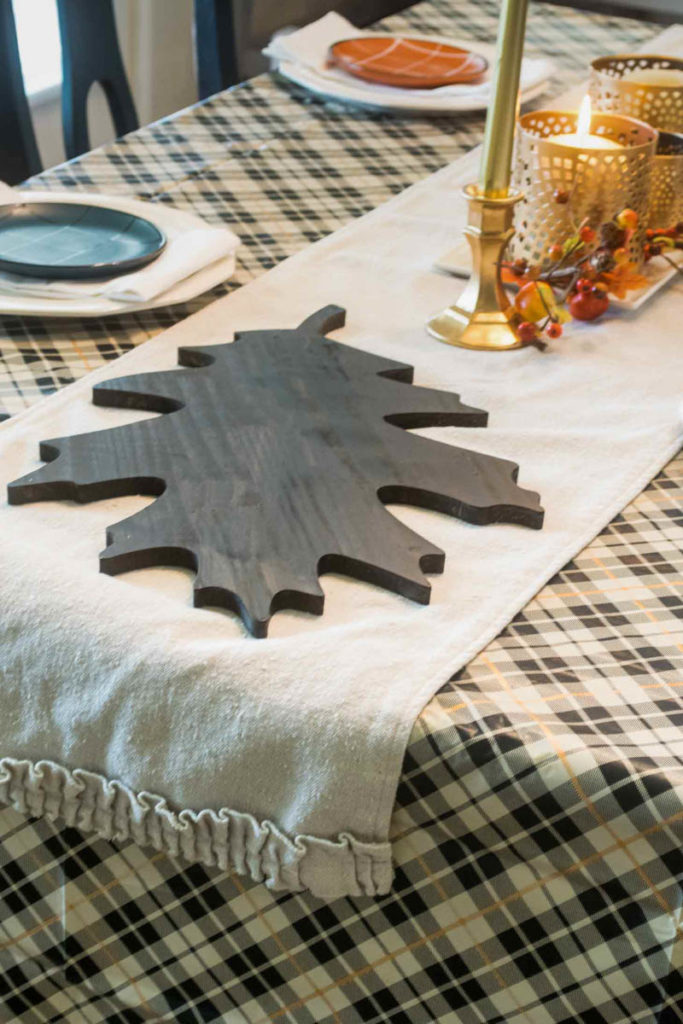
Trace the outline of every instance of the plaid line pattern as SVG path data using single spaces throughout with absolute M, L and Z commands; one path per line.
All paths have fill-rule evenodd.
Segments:
M 344 899 L 327 904 L 308 895 L 276 895 L 240 877 L 142 850 L 133 843 L 112 844 L 42 820 L 27 820 L 9 808 L 0 811 L 0 1020 L 22 1024 L 155 1021 L 321 1024 L 366 1022 L 476 1024 L 673 1024 L 683 1021 L 683 944 L 680 940 L 683 867 L 683 745 L 681 741 L 683 669 L 683 458 L 678 458 L 546 587 L 484 652 L 440 690 L 416 722 L 405 760 L 392 827 L 396 866 L 396 889 L 387 897 Z
M 0 817 L 0 1024 L 190 1022 L 320 1024 L 369 1022 L 399 1024 L 676 1024 L 683 1021 L 683 944 L 680 940 L 683 814 L 683 657 L 683 458 L 677 459 L 545 588 L 482 654 L 443 687 L 417 720 L 404 764 L 392 826 L 396 866 L 396 887 L 388 897 L 345 899 L 328 904 L 307 895 L 272 895 L 260 884 L 123 843 L 111 843 L 3 808 Z M 245 240 L 236 278 L 208 298 L 236 286 L 377 204 L 481 141 L 482 116 L 410 121 L 338 109 L 265 76 L 34 180 L 29 187 L 117 190 L 194 210 L 207 219 L 228 222 Z M 118 355 L 209 300 L 188 307 L 96 321 L 4 323 L 0 341 L 0 404 L 12 413 Z M 585 73 L 586 55 L 637 46 L 653 33 L 653 27 L 539 4 L 531 9 L 529 44 L 557 58 L 563 73 L 557 87 Z M 492 0 L 430 0 L 387 22 L 396 29 L 491 39 L 496 15 Z

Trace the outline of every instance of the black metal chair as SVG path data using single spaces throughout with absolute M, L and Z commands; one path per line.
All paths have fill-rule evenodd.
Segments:
M 417 0 L 277 0 L 251 0 L 247 3 L 237 0 L 194 0 L 196 57 L 199 98 L 203 99 L 267 68 L 267 62 L 260 55 L 260 51 L 278 29 L 288 25 L 303 25 L 333 10 L 347 17 L 355 24 L 362 27 L 380 18 L 412 5 Z
M 232 0 L 195 0 L 194 7 L 196 59 L 199 99 L 203 99 L 210 95 L 239 81 L 237 67 L 236 40 L 236 28 Z
M 101 84 L 107 100 L 117 136 L 121 136 L 140 127 L 138 118 L 121 56 L 111 0 L 57 0 L 62 51 L 63 84 L 62 89 L 62 113 L 65 150 L 67 157 L 71 159 L 90 149 L 87 113 L 87 100 L 91 86 L 96 82 Z
M 11 0 L 0 0 L 0 178 L 10 184 L 15 184 L 36 173 L 42 169 L 24 85 L 18 47 L 16 29 Z

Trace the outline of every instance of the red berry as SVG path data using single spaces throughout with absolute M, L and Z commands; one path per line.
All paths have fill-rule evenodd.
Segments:
M 563 331 L 562 326 L 558 323 L 552 322 L 547 326 L 546 332 L 549 337 L 554 339 L 558 338 L 562 335 Z
M 527 343 L 533 341 L 536 336 L 536 325 L 528 321 L 524 321 L 519 324 L 517 331 L 519 337 L 521 341 Z
M 590 293 L 593 287 L 592 281 L 587 278 L 579 278 L 576 283 L 575 288 L 578 293 Z
M 559 188 L 554 191 L 553 196 L 554 201 L 559 204 L 563 205 L 569 202 L 569 193 L 565 190 Z
M 593 242 L 596 238 L 596 234 L 595 230 L 588 225 L 585 225 L 579 229 L 579 236 L 581 240 L 584 244 L 589 244 Z
M 572 296 L 569 302 L 569 311 L 576 320 L 591 321 L 596 319 L 606 311 L 609 305 L 609 299 L 605 290 L 601 288 L 593 288 L 588 292 L 579 292 Z
M 558 262 L 562 258 L 563 254 L 563 249 L 561 245 L 557 244 L 554 244 L 549 247 L 548 254 L 549 259 L 554 262 Z

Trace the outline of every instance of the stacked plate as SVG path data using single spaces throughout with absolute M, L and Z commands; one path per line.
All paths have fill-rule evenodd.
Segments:
M 183 211 L 130 199 L 77 192 L 63 193 L 12 190 L 4 186 L 0 187 L 0 313 L 27 316 L 56 317 L 98 317 L 187 302 L 228 278 L 233 273 L 238 239 L 228 229 L 212 226 Z
M 481 110 L 488 106 L 491 94 L 491 71 L 495 57 L 495 46 L 471 40 L 454 40 L 419 35 L 402 37 L 361 32 L 339 14 L 331 13 L 294 33 L 276 35 L 264 52 L 280 74 L 319 96 L 358 106 L 395 113 L 436 115 Z M 532 99 L 545 90 L 553 70 L 553 64 L 544 58 L 524 58 L 520 86 L 522 103 Z

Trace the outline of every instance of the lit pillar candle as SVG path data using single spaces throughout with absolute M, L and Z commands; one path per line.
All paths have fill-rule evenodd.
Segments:
M 624 75 L 624 79 L 640 84 L 645 84 L 658 86 L 683 88 L 683 71 L 675 68 L 640 68 Z
M 578 115 L 576 132 L 570 133 L 558 134 L 550 137 L 548 141 L 561 145 L 582 150 L 599 150 L 618 149 L 622 148 L 621 144 L 605 136 L 590 133 L 591 117 L 591 105 L 590 98 L 587 94 L 583 99 Z
M 507 197 L 510 180 L 511 162 L 516 126 L 518 97 L 528 0 L 503 0 L 499 21 L 496 58 L 492 81 L 492 96 L 487 116 L 479 185 L 488 198 Z

